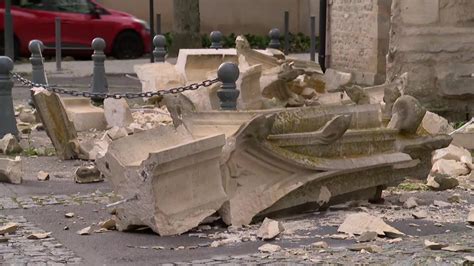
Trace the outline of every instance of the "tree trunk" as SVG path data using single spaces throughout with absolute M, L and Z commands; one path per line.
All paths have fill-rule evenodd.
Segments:
M 200 23 L 199 0 L 173 0 L 174 17 L 173 22 L 173 41 L 172 45 L 169 50 L 169 54 L 176 56 L 181 48 L 198 48 L 202 47 L 202 43 L 200 35 Z

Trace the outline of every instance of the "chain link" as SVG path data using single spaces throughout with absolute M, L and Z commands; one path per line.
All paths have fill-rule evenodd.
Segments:
M 149 98 L 155 96 L 160 96 L 170 94 L 176 94 L 181 93 L 187 91 L 197 90 L 202 87 L 209 87 L 220 81 L 218 79 L 208 80 L 199 83 L 195 83 L 185 86 L 173 88 L 166 90 L 160 90 L 156 92 L 143 92 L 137 93 L 131 92 L 123 93 L 116 93 L 112 94 L 108 93 L 97 93 L 85 91 L 69 90 L 61 88 L 56 85 L 51 85 L 35 83 L 30 80 L 23 77 L 20 74 L 11 72 L 13 79 L 14 78 L 25 86 L 32 88 L 35 87 L 40 87 L 44 88 L 49 91 L 59 94 L 74 96 L 79 96 L 89 98 L 99 98 L 104 99 L 109 98 L 118 99 L 127 98 L 125 99 L 145 98 Z

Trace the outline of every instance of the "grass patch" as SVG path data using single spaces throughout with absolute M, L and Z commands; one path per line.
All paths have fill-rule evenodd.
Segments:
M 421 182 L 405 181 L 397 186 L 397 189 L 405 191 L 428 191 L 429 189 L 429 187 L 425 184 Z

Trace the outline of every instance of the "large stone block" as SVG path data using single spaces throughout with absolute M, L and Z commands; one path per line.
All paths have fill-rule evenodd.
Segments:
M 90 99 L 77 97 L 72 98 L 61 98 L 62 104 L 63 104 L 68 116 L 72 121 L 77 131 L 87 131 L 93 129 L 99 130 L 103 130 L 107 128 L 107 123 L 105 119 L 104 112 L 103 108 L 96 107 L 91 104 Z
M 225 136 L 220 134 L 195 139 L 183 128 L 159 127 L 154 129 L 135 134 L 112 142 L 105 156 L 97 160 L 97 167 L 111 182 L 115 192 L 126 201 L 117 206 L 118 226 L 120 230 L 125 230 L 134 226 L 146 225 L 160 235 L 174 235 L 183 233 L 199 225 L 204 219 L 217 211 L 228 197 L 223 189 L 219 165 L 219 160 L 222 148 L 225 143 Z
M 439 18 L 439 11 L 440 6 L 439 4 L 439 0 L 402 0 L 401 3 L 402 14 L 402 18 L 404 23 L 409 24 L 421 25 L 434 23 L 438 22 Z

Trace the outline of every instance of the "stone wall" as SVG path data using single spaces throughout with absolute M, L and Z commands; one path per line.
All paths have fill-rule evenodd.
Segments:
M 387 78 L 392 79 L 397 75 L 409 71 L 409 79 L 407 93 L 416 97 L 429 109 L 447 117 L 452 120 L 461 120 L 473 115 L 474 111 L 474 79 L 470 77 L 474 70 L 474 0 L 393 0 L 392 11 L 392 27 L 390 33 L 390 53 L 387 59 Z
M 391 0 L 328 0 L 328 14 L 327 65 L 332 68 L 353 73 L 355 77 L 355 82 L 360 84 L 369 85 L 385 83 L 386 63 L 385 55 L 387 54 L 389 41 L 390 13 Z

